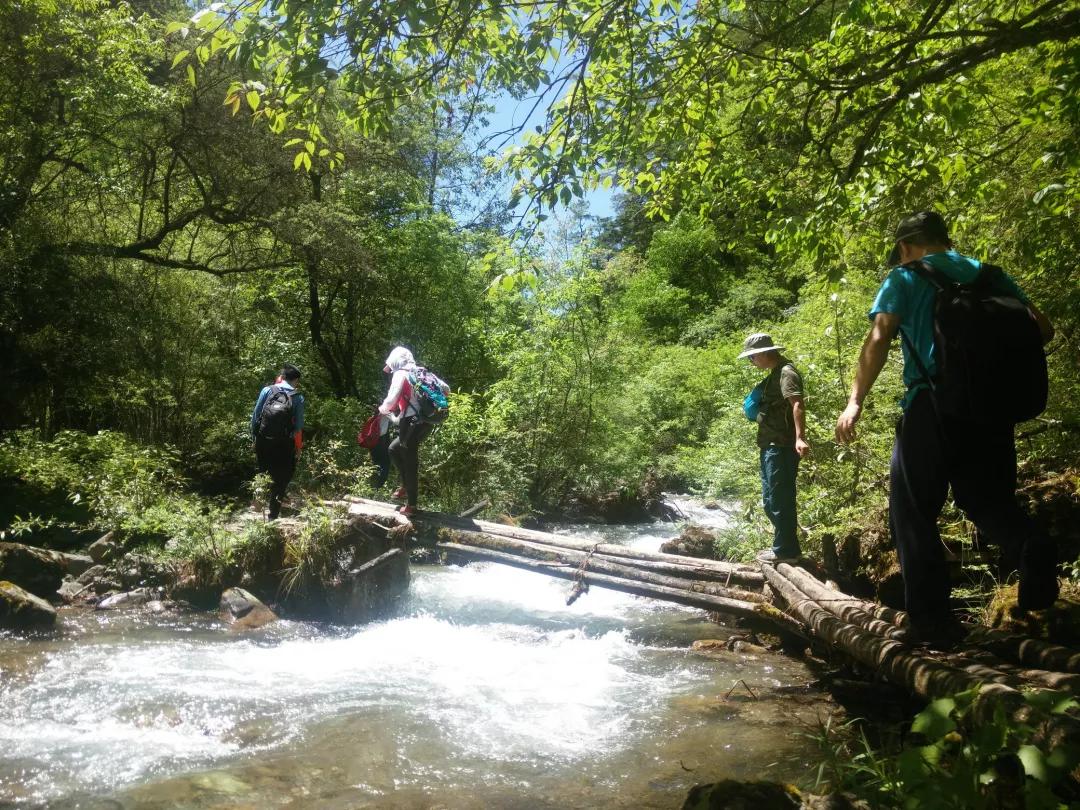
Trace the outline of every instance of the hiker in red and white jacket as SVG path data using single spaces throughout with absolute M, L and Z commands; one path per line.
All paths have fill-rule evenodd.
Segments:
M 391 442 L 389 450 L 391 459 L 401 475 L 401 484 L 391 497 L 396 500 L 405 500 L 406 504 L 397 510 L 405 516 L 412 516 L 417 512 L 419 459 L 418 455 L 419 445 L 434 430 L 434 425 L 420 418 L 418 397 L 410 378 L 418 367 L 410 350 L 399 345 L 391 351 L 386 360 L 384 370 L 393 374 L 387 396 L 378 411 L 390 417 L 398 427 L 398 436 Z M 440 380 L 440 385 L 444 392 L 449 394 L 449 386 Z

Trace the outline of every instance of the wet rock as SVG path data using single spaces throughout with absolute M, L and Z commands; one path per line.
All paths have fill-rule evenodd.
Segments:
M 164 565 L 146 556 L 133 554 L 125 557 L 116 565 L 118 575 L 124 587 L 146 586 L 161 586 L 167 584 L 170 580 L 169 572 Z
M 86 585 L 91 583 L 107 574 L 107 570 L 104 565 L 95 565 L 77 576 L 76 580 L 81 584 Z
M 60 555 L 63 559 L 68 574 L 74 577 L 78 577 L 94 565 L 94 560 L 88 555 L 84 554 L 62 553 L 61 551 Z
M 109 596 L 102 600 L 96 607 L 100 610 L 105 610 L 116 609 L 122 607 L 130 607 L 145 604 L 153 598 L 153 595 L 149 589 L 142 588 L 131 591 L 119 593 Z
M 66 569 L 62 554 L 17 543 L 0 543 L 0 579 L 14 583 L 23 589 L 43 598 L 51 598 L 61 585 Z
M 116 537 L 114 532 L 110 531 L 93 543 L 88 549 L 88 553 L 95 563 L 104 563 L 116 558 L 122 554 L 123 546 Z
M 9 581 L 0 581 L 0 627 L 19 629 L 45 628 L 54 626 L 56 619 L 56 611 L 48 602 Z
M 57 593 L 64 602 L 69 604 L 81 597 L 85 597 L 90 591 L 89 587 L 72 578 L 66 578 L 58 590 Z
M 691 649 L 696 652 L 714 654 L 727 652 L 728 648 L 728 641 L 720 639 L 703 639 L 692 642 Z
M 869 805 L 843 794 L 825 796 L 803 795 L 795 786 L 772 782 L 724 780 L 716 783 L 695 786 L 689 793 L 683 805 L 683 810 L 869 810 Z
M 249 629 L 260 627 L 275 621 L 279 618 L 262 602 L 249 592 L 241 588 L 231 588 L 222 593 L 220 603 L 219 614 L 222 619 L 234 627 Z
M 687 526 L 679 536 L 662 544 L 660 548 L 660 552 L 709 559 L 716 559 L 715 545 L 717 538 L 717 534 L 710 530 L 697 526 Z

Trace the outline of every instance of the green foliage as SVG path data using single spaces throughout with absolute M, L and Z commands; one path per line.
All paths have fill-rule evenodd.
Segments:
M 286 595 L 295 592 L 302 593 L 332 579 L 336 549 L 336 527 L 342 515 L 334 508 L 313 504 L 304 509 L 299 516 L 301 526 L 299 532 L 287 534 L 285 546 L 282 587 Z
M 852 723 L 838 729 L 826 724 L 817 738 L 825 757 L 816 777 L 815 791 L 825 787 L 853 794 L 881 808 L 937 807 L 963 809 L 1014 806 L 1054 809 L 1067 806 L 1053 791 L 1080 762 L 1080 750 L 1070 744 L 1058 745 L 1048 752 L 1034 744 L 1036 728 L 1006 715 L 999 702 L 984 707 L 978 689 L 931 701 L 912 721 L 909 741 L 897 752 L 875 750 L 860 727 Z M 1041 716 L 1064 714 L 1077 707 L 1076 700 L 1067 695 L 1046 690 L 1024 693 L 1024 701 Z

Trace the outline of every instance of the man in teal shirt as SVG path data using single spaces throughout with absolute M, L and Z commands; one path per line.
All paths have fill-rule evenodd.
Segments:
M 912 640 L 945 646 L 962 633 L 949 608 L 950 583 L 937 522 L 951 484 L 954 499 L 984 536 L 1020 563 L 1019 608 L 1027 611 L 1051 606 L 1058 594 L 1054 545 L 1032 522 L 1016 501 L 1016 456 L 1013 423 L 977 424 L 938 413 L 916 356 L 932 378 L 936 372 L 933 313 L 936 290 L 930 282 L 905 265 L 922 259 L 956 282 L 969 283 L 978 276 L 982 263 L 953 250 L 944 220 L 933 211 L 924 211 L 903 219 L 896 232 L 890 272 L 879 291 L 869 314 L 873 325 L 863 345 L 848 405 L 837 420 L 836 439 L 843 444 L 852 441 L 865 398 L 883 368 L 892 340 L 903 331 L 904 379 L 907 386 L 890 465 L 890 527 L 902 570 Z M 1001 273 L 998 293 L 1018 297 L 1028 308 L 1047 343 L 1053 336 L 1052 326 L 1009 277 Z

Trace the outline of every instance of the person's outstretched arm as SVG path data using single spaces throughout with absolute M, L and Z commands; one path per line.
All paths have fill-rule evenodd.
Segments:
M 795 449 L 800 458 L 805 457 L 809 451 L 810 447 L 806 439 L 805 422 L 805 409 L 803 399 L 801 395 L 788 397 L 792 410 L 793 419 L 795 430 Z
M 886 361 L 891 344 L 898 331 L 901 319 L 898 314 L 879 312 L 875 317 L 870 331 L 864 341 L 860 354 L 855 378 L 847 406 L 838 419 L 835 432 L 837 442 L 847 444 L 855 437 L 855 426 L 861 415 L 862 403 L 876 381 Z

